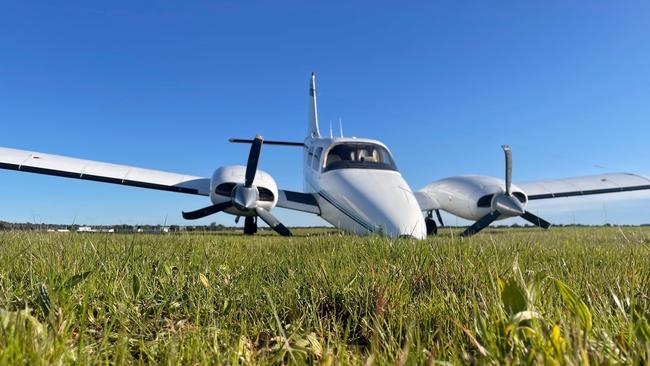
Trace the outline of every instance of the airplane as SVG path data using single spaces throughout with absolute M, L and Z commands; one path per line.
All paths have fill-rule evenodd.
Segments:
M 367 138 L 322 136 L 319 128 L 315 74 L 312 72 L 309 83 L 310 107 L 307 136 L 302 142 L 264 140 L 259 134 L 253 139 L 229 139 L 233 143 L 250 144 L 247 165 L 220 166 L 210 178 L 194 176 L 22 150 L 0 147 L 0 168 L 5 169 L 196 195 L 208 196 L 212 204 L 196 210 L 182 213 L 183 219 L 192 220 L 221 212 L 244 218 L 244 234 L 251 235 L 257 232 L 258 217 L 281 236 L 291 236 L 292 232 L 270 212 L 277 207 L 318 215 L 333 226 L 350 233 L 361 235 L 373 234 L 420 239 L 436 234 L 439 226 L 444 226 L 440 211 L 475 222 L 460 235 L 472 236 L 497 220 L 518 217 L 544 229 L 551 228 L 551 223 L 526 210 L 529 201 L 650 189 L 650 178 L 630 173 L 616 173 L 551 180 L 536 181 L 512 184 L 512 150 L 506 145 L 502 146 L 505 156 L 505 173 L 503 179 L 489 176 L 455 176 L 434 181 L 416 192 L 412 190 L 399 171 L 389 148 L 380 141 Z M 304 192 L 279 189 L 271 174 L 257 168 L 263 145 L 296 147 L 302 149 L 303 163 Z

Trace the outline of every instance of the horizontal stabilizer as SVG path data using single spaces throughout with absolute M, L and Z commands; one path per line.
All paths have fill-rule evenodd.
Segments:
M 304 147 L 304 143 L 300 142 L 277 141 L 270 140 L 264 140 L 264 145 L 274 145 L 285 146 Z M 231 138 L 228 142 L 235 143 L 253 143 L 254 140 L 250 139 L 241 139 Z

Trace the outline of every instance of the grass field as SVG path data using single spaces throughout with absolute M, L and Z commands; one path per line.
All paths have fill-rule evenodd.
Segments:
M 137 235 L 0 233 L 0 364 L 134 363 L 177 364 L 369 364 L 487 363 L 601 364 L 606 363 L 647 364 L 650 360 L 650 228 L 558 228 L 545 232 L 532 229 L 488 230 L 470 239 L 462 239 L 450 228 L 428 241 L 347 236 L 334 233 L 303 231 L 289 239 L 271 235 L 248 237 L 232 234 Z

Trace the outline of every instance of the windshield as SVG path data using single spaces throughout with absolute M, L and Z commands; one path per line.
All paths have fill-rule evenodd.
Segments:
M 337 169 L 372 169 L 397 170 L 397 169 L 388 151 L 382 146 L 370 143 L 345 143 L 336 145 L 329 150 L 325 164 L 325 171 Z

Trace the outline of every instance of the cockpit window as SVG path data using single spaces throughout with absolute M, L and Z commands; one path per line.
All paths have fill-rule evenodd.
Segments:
M 322 147 L 318 147 L 314 152 L 312 165 L 312 169 L 319 171 L 320 160 L 323 149 Z
M 370 143 L 344 143 L 336 145 L 330 149 L 327 155 L 324 172 L 336 169 L 372 169 L 397 170 L 397 169 L 388 151 L 382 146 Z

